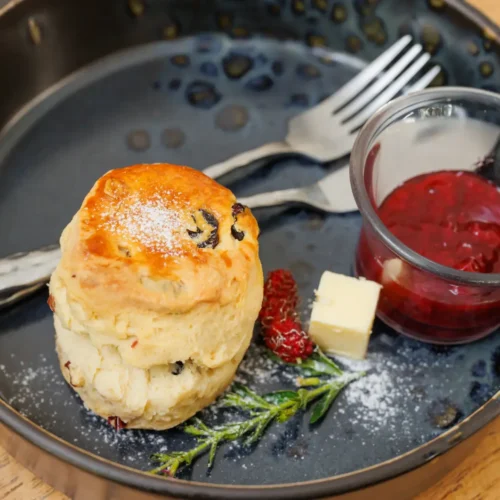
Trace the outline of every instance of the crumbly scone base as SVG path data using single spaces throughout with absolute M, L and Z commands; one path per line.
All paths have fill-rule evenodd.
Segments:
M 82 399 L 87 408 L 104 418 L 119 417 L 130 428 L 164 430 L 180 424 L 214 401 L 231 384 L 237 368 L 247 349 L 251 339 L 249 335 L 234 358 L 216 369 L 203 368 L 188 362 L 177 376 L 173 374 L 174 369 L 172 365 L 155 366 L 149 369 L 140 369 L 124 364 L 115 347 L 109 346 L 99 349 L 93 346 L 89 338 L 65 329 L 56 318 L 55 322 L 56 338 L 56 347 L 63 376 Z

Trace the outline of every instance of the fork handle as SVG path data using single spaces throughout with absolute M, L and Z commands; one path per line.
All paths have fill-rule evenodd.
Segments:
M 214 179 L 218 178 L 232 171 L 245 166 L 255 161 L 283 154 L 290 154 L 296 152 L 287 142 L 272 142 L 251 150 L 236 155 L 222 162 L 213 165 L 203 170 L 206 175 Z
M 60 250 L 58 246 L 49 246 L 27 253 L 19 253 L 0 259 L 0 308 L 10 305 L 40 288 L 47 282 L 51 274 L 55 268 L 60 258 Z
M 258 194 L 244 198 L 238 198 L 238 201 L 242 204 L 251 208 L 259 208 L 283 205 L 289 203 L 306 203 L 307 201 L 303 189 L 297 188 L 292 188 L 290 189 L 280 190 Z

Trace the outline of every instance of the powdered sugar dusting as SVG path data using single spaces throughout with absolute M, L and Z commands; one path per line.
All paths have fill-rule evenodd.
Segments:
M 111 232 L 129 239 L 155 252 L 172 255 L 179 255 L 185 239 L 182 234 L 183 226 L 181 218 L 182 208 L 176 203 L 170 203 L 171 206 L 166 206 L 165 199 L 175 200 L 175 194 L 168 192 L 163 196 L 157 194 L 146 200 L 142 200 L 138 196 L 134 201 L 121 204 L 115 212 L 107 215 L 104 227 Z
M 66 383 L 60 374 L 58 366 L 48 362 L 45 356 L 41 355 L 39 363 L 36 367 L 28 366 L 19 371 L 14 373 L 10 373 L 5 365 L 0 365 L 0 372 L 2 376 L 8 380 L 13 390 L 13 394 L 7 401 L 23 415 L 33 419 L 33 415 L 40 415 L 44 413 L 46 408 L 50 407 L 50 417 L 45 418 L 44 427 L 48 430 L 57 426 L 58 422 L 58 413 L 61 394 L 67 390 Z M 20 362 L 21 367 L 24 362 Z
M 85 407 L 79 397 L 67 384 L 61 374 L 57 364 L 49 362 L 44 356 L 40 356 L 39 364 L 35 367 L 29 366 L 16 373 L 9 373 L 5 365 L 0 365 L 0 376 L 7 378 L 14 389 L 14 394 L 8 399 L 8 403 L 18 410 L 21 414 L 37 422 L 42 419 L 44 428 L 57 434 L 61 426 L 66 424 L 66 420 L 60 417 L 67 414 L 66 407 L 77 407 L 72 418 L 72 428 L 77 429 L 78 435 L 72 439 L 73 443 L 87 448 L 91 448 L 94 453 L 101 455 L 101 448 L 103 444 L 110 447 L 122 445 L 130 447 L 130 451 L 125 458 L 126 462 L 131 463 L 148 460 L 152 449 L 161 452 L 166 451 L 168 438 L 166 434 L 136 430 L 122 430 L 118 432 L 110 426 L 104 420 Z
M 381 424 L 397 416 L 399 410 L 396 401 L 398 395 L 396 389 L 393 379 L 387 371 L 368 374 L 360 380 L 353 383 L 345 392 L 347 401 L 350 405 L 354 405 L 355 417 L 359 424 L 367 427 L 376 428 L 377 424 Z
M 269 351 L 264 346 L 252 343 L 246 355 L 237 372 L 235 379 L 236 381 L 247 385 L 254 389 L 259 390 L 259 385 L 270 384 L 277 384 L 285 382 L 294 382 L 297 377 L 297 373 L 293 370 L 288 368 L 282 364 L 278 363 L 269 357 Z
M 86 408 L 82 408 L 81 412 L 84 423 L 78 426 L 79 432 L 79 437 L 72 439 L 75 444 L 94 441 L 96 444 L 95 452 L 101 456 L 100 448 L 103 444 L 110 447 L 121 447 L 125 446 L 128 450 L 123 457 L 125 464 L 142 463 L 150 461 L 150 457 L 152 450 L 159 453 L 163 453 L 168 451 L 170 447 L 168 445 L 169 437 L 167 433 L 161 433 L 157 432 L 132 429 L 123 429 L 118 432 L 110 426 L 101 418 Z

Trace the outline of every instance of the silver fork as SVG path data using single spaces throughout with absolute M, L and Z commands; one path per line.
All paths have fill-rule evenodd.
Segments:
M 244 198 L 239 197 L 237 201 L 253 209 L 293 203 L 303 204 L 326 212 L 337 213 L 344 213 L 357 210 L 357 206 L 350 187 L 348 163 L 327 175 L 317 182 L 304 187 L 287 189 L 270 192 L 262 193 Z M 339 186 L 345 186 L 345 189 L 339 189 Z
M 320 162 L 332 161 L 343 157 L 350 153 L 358 131 L 375 112 L 399 93 L 408 93 L 426 88 L 439 72 L 441 67 L 436 66 L 431 69 L 421 78 L 408 88 L 410 82 L 431 58 L 428 53 L 421 54 L 423 47 L 419 44 L 414 45 L 398 59 L 397 58 L 410 43 L 412 38 L 408 35 L 399 40 L 339 90 L 320 104 L 292 118 L 288 125 L 288 134 L 283 141 L 270 143 L 237 155 L 225 161 L 211 166 L 204 170 L 205 174 L 213 178 L 219 177 L 255 161 L 283 154 L 301 154 Z

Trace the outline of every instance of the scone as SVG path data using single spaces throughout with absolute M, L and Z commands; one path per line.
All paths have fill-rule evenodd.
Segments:
M 57 350 L 63 375 L 81 397 L 86 406 L 102 417 L 130 428 L 166 429 L 181 423 L 212 402 L 231 382 L 236 370 L 250 343 L 256 318 L 262 303 L 263 277 L 258 252 L 258 226 L 249 209 L 239 204 L 231 192 L 200 172 L 187 167 L 167 164 L 143 164 L 110 171 L 97 181 L 61 237 L 62 258 L 51 278 L 49 303 L 54 313 Z

